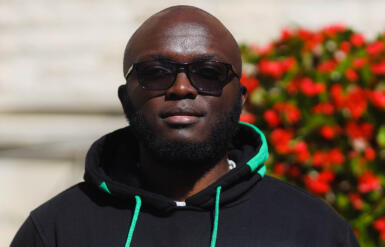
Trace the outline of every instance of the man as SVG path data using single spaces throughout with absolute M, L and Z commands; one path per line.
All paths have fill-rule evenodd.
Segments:
M 119 97 L 131 126 L 106 135 L 94 143 L 88 153 L 86 161 L 85 181 L 65 191 L 33 211 L 17 234 L 11 246 L 224 246 L 262 246 L 266 247 L 291 246 L 359 246 L 350 226 L 330 208 L 318 199 L 290 185 L 265 175 L 264 162 L 268 157 L 265 137 L 255 126 L 237 122 L 246 96 L 246 89 L 240 84 L 241 62 L 240 51 L 232 35 L 216 18 L 197 8 L 186 6 L 176 6 L 164 10 L 154 15 L 142 24 L 128 42 L 124 56 L 124 73 L 127 83 L 119 88 Z

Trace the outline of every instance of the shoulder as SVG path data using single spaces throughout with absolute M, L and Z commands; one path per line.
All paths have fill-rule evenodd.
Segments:
M 298 202 L 302 204 L 308 205 L 319 204 L 321 207 L 330 208 L 327 204 L 320 199 L 313 195 L 305 191 L 299 187 L 282 180 L 266 175 L 259 184 L 259 189 L 263 189 L 264 194 L 269 194 L 270 197 L 274 198 L 275 201 L 286 201 L 289 203 L 294 203 Z
M 86 232 L 94 225 L 101 222 L 100 219 L 104 217 L 104 213 L 116 212 L 113 198 L 108 196 L 97 188 L 84 182 L 82 182 L 71 187 L 57 195 L 32 211 L 25 224 L 27 230 L 19 234 L 21 239 L 32 239 L 32 236 L 38 236 L 42 243 L 43 241 L 45 246 L 56 246 L 58 239 L 67 239 L 62 243 L 69 243 L 72 241 L 83 241 L 81 232 Z M 76 246 L 87 246 L 82 244 Z
M 84 189 L 86 185 L 83 183 L 79 183 L 69 188 L 55 196 L 38 207 L 31 212 L 31 217 L 39 217 L 48 214 L 54 215 L 55 213 L 64 211 L 68 208 L 71 208 L 87 200 Z
M 250 197 L 247 210 L 252 219 L 256 219 L 255 228 L 261 225 L 259 232 L 264 236 L 269 236 L 269 238 L 279 239 L 285 242 L 298 243 L 298 246 L 310 246 L 309 243 L 317 243 L 317 246 L 359 246 L 350 225 L 330 206 L 322 200 L 310 194 L 298 187 L 290 184 L 286 182 L 266 175 L 262 180 L 257 183 L 250 193 Z
M 85 183 L 80 183 L 69 188 L 41 205 L 37 208 L 31 211 L 30 215 L 26 220 L 19 230 L 10 246 L 56 246 L 54 238 L 52 238 L 56 230 L 58 221 L 63 221 L 71 213 L 82 207 L 80 205 L 84 204 L 87 199 L 85 187 Z
M 30 217 L 38 229 L 44 232 L 44 229 L 54 229 L 58 223 L 78 218 L 81 215 L 88 210 L 92 210 L 92 208 L 100 208 L 99 205 L 103 203 L 103 197 L 99 191 L 94 188 L 90 188 L 90 186 L 83 182 L 75 185 L 60 193 L 51 199 L 41 205 L 32 211 L 31 210 Z
M 300 222 L 311 225 L 315 222 L 323 222 L 319 225 L 330 227 L 339 227 L 346 226 L 346 222 L 334 209 L 321 199 L 314 196 L 296 186 L 290 184 L 286 182 L 270 176 L 265 176 L 256 187 L 255 193 L 264 206 L 266 210 L 270 211 L 277 215 L 279 215 L 284 219 L 289 219 L 296 220 L 296 222 Z

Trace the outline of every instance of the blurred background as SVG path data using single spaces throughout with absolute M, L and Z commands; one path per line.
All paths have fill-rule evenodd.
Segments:
M 82 180 L 85 153 L 95 139 L 108 132 L 126 125 L 117 96 L 117 87 L 124 82 L 122 70 L 122 56 L 126 42 L 137 27 L 147 18 L 154 13 L 172 5 L 187 4 L 199 7 L 209 12 L 221 20 L 233 34 L 238 41 L 256 47 L 261 47 L 280 37 L 282 28 L 299 26 L 312 30 L 319 30 L 328 25 L 339 23 L 353 28 L 371 41 L 385 31 L 385 2 L 380 0 L 272 0 L 268 1 L 250 0 L 155 1 L 143 0 L 110 1 L 104 0 L 93 1 L 81 0 L 54 1 L 44 0 L 0 0 L 0 185 L 2 196 L 0 202 L 0 246 L 8 246 L 15 233 L 32 209 L 69 186 Z

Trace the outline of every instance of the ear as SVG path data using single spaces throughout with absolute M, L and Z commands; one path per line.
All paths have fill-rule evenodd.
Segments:
M 246 103 L 247 95 L 247 89 L 244 85 L 240 84 L 241 96 L 242 105 L 244 105 L 245 101 Z
M 118 91 L 118 96 L 121 103 L 122 103 L 127 96 L 126 87 L 126 86 L 127 85 L 123 84 L 119 86 Z
M 118 96 L 122 106 L 125 114 L 126 116 L 130 116 L 131 112 L 129 108 L 129 102 L 127 89 L 126 84 L 123 84 L 119 86 L 118 91 Z

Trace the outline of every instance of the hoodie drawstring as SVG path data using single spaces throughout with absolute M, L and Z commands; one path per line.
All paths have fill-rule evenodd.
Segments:
M 136 195 L 135 198 L 136 204 L 135 202 L 135 207 L 133 216 L 129 230 L 126 242 L 125 247 L 129 247 L 132 239 L 133 234 L 136 224 L 140 212 L 141 204 L 141 200 L 140 196 Z
M 218 231 L 219 213 L 219 208 L 220 196 L 221 186 L 218 186 L 216 192 L 215 205 L 214 214 L 214 218 L 212 234 L 211 240 L 210 247 L 215 247 L 216 243 L 217 235 Z M 133 216 L 129 230 L 126 242 L 125 247 L 130 247 L 131 242 L 133 235 L 133 234 L 140 211 L 141 205 L 141 200 L 140 196 L 136 195 L 135 198 L 136 204 L 135 202 L 135 207 Z
M 215 247 L 217 236 L 218 229 L 219 213 L 219 206 L 220 196 L 221 186 L 218 186 L 217 189 L 216 194 L 215 205 L 214 218 L 212 234 L 210 247 Z

